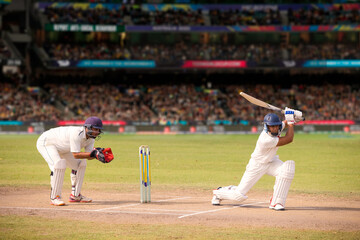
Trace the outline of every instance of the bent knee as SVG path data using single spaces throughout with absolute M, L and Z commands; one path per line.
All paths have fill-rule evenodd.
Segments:
M 281 167 L 281 171 L 280 172 L 279 177 L 289 179 L 293 179 L 295 174 L 295 162 L 292 160 L 287 160 L 289 161 L 285 161 Z
M 54 169 L 66 169 L 66 160 L 64 159 L 60 159 L 59 161 L 55 162 L 54 167 Z

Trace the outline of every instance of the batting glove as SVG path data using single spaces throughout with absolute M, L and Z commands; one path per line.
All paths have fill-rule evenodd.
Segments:
M 301 111 L 297 110 L 294 111 L 294 117 L 295 115 L 294 120 L 295 118 L 295 123 L 297 123 L 304 120 L 303 115 L 303 113 Z
M 291 109 L 286 107 L 284 112 L 285 118 L 288 124 L 288 125 L 292 125 L 295 124 L 295 120 L 294 116 L 295 110 Z

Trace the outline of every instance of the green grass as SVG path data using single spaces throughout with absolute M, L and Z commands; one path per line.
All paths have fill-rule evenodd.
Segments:
M 113 135 L 107 134 L 100 141 L 96 142 L 96 146 L 112 147 L 116 160 L 109 164 L 103 164 L 95 160 L 89 161 L 86 174 L 86 181 L 87 187 L 94 187 L 99 184 L 138 184 L 139 174 L 138 147 L 142 144 L 148 144 L 151 148 L 152 181 L 154 186 L 161 186 L 188 187 L 207 189 L 231 184 L 238 185 L 257 140 L 258 135 L 182 135 L 150 136 L 128 135 Z M 278 153 L 283 161 L 291 159 L 296 162 L 296 172 L 291 191 L 302 193 L 324 193 L 336 196 L 343 195 L 360 196 L 360 136 L 356 135 L 350 138 L 331 138 L 327 135 L 312 134 L 314 135 L 297 134 L 293 143 L 279 148 Z M 0 186 L 30 187 L 49 185 L 49 170 L 46 163 L 37 151 L 35 144 L 38 136 L 32 135 L 0 135 Z M 264 176 L 254 187 L 254 189 L 266 190 L 272 188 L 274 180 L 269 176 Z M 65 182 L 70 180 L 66 178 Z
M 179 225 L 175 227 L 171 225 L 137 224 L 118 224 L 104 223 L 99 226 L 99 222 L 83 221 L 73 221 L 66 219 L 47 219 L 36 216 L 23 217 L 19 216 L 0 216 L 0 228 L 1 232 L 0 239 L 5 239 L 9 240 L 14 239 L 34 239 L 38 240 L 47 239 L 68 239 L 89 240 L 104 239 L 108 240 L 117 239 L 124 239 L 128 240 L 135 239 L 275 239 L 325 239 L 329 240 L 336 239 L 359 239 L 359 232 L 331 232 L 311 230 L 292 230 L 277 228 L 229 227 L 214 227 Z M 191 231 L 188 230 L 191 226 Z

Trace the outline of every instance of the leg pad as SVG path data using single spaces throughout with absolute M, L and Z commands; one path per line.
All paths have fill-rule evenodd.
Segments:
M 295 171 L 295 162 L 291 160 L 285 162 L 284 163 L 281 167 L 279 175 L 276 178 L 273 195 L 270 205 L 271 206 L 276 206 L 277 204 L 281 204 L 284 208 L 285 206 L 286 200 L 291 183 L 294 177 Z
M 79 164 L 79 166 L 77 170 L 75 170 L 73 169 L 70 175 L 72 184 L 72 194 L 75 196 L 79 196 L 79 195 L 81 192 L 81 190 L 85 173 L 87 162 L 86 160 L 81 160 Z
M 51 179 L 51 193 L 50 197 L 51 199 L 55 199 L 58 195 L 61 199 L 62 186 L 63 187 L 64 176 L 66 168 L 66 160 L 62 159 L 60 161 L 56 162 L 54 166 L 54 170 L 51 175 L 50 177 Z

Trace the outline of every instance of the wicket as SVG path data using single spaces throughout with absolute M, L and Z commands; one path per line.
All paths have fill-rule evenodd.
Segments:
M 141 199 L 141 203 L 144 203 L 151 202 L 151 179 L 150 158 L 150 149 L 148 145 L 141 145 L 139 148 L 139 152 L 140 172 L 140 187 Z

